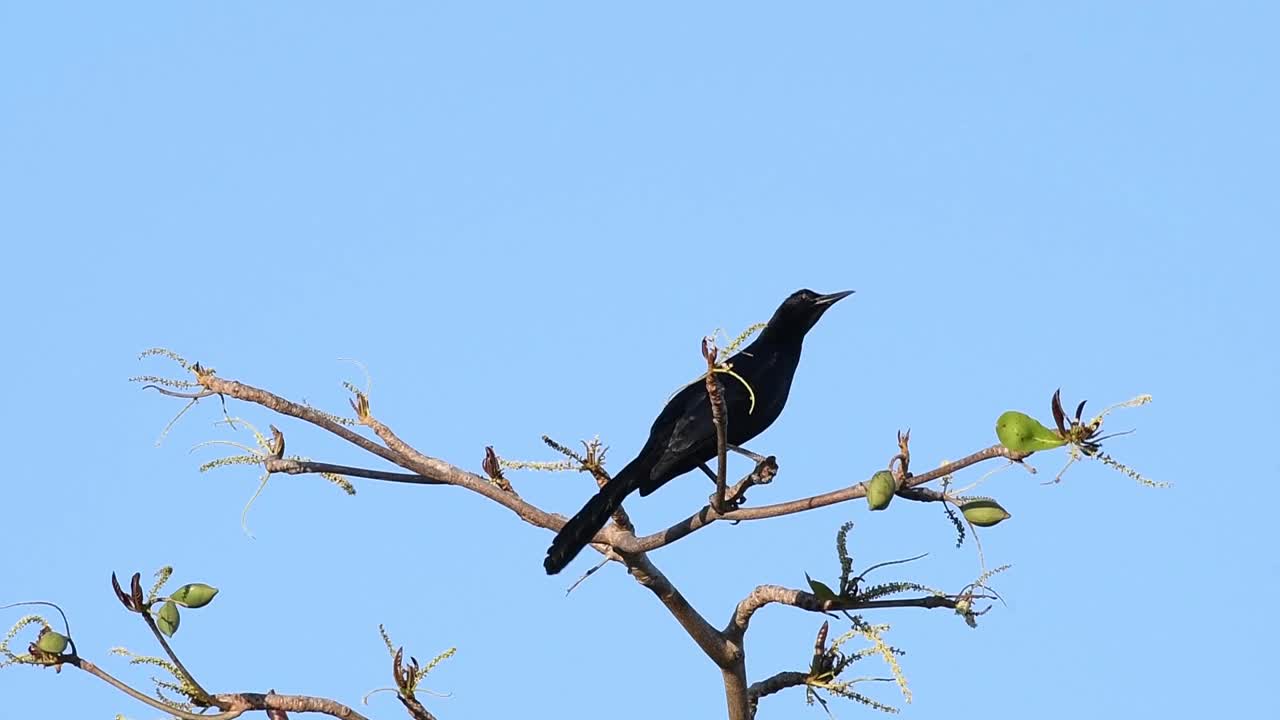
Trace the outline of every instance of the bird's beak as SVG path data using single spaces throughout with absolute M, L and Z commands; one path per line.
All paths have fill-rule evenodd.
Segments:
M 817 305 L 824 306 L 833 304 L 841 299 L 854 293 L 853 289 L 819 296 L 814 303 Z

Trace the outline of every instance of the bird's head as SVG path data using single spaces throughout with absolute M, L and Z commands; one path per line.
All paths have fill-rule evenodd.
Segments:
M 850 290 L 827 294 L 821 294 L 808 289 L 801 289 L 788 296 L 774 313 L 763 333 L 779 338 L 801 339 L 818 321 L 835 302 L 854 293 Z

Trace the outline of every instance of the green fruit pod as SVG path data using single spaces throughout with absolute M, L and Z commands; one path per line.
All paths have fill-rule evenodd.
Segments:
M 171 600 L 184 607 L 193 609 L 203 607 L 209 604 L 218 592 L 218 588 L 202 583 L 191 583 L 178 588 L 171 596 Z
M 60 655 L 66 650 L 69 641 L 67 637 L 46 627 L 39 635 L 35 644 L 38 649 L 43 652 L 55 655 Z
M 174 601 L 170 600 L 164 603 L 156 617 L 157 626 L 164 635 L 171 637 L 177 632 L 180 624 L 180 615 L 177 604 Z
M 884 510 L 890 503 L 897 489 L 897 484 L 892 474 L 888 471 L 883 470 L 875 473 L 871 479 L 866 483 L 867 487 L 866 496 L 870 510 L 875 511 Z
M 1067 442 L 1056 432 L 1044 426 L 1032 417 L 1017 411 L 1007 411 L 998 417 L 996 425 L 996 433 L 1002 445 L 1008 449 L 1020 453 L 1031 453 L 1042 450 L 1047 450 L 1062 446 Z
M 961 505 L 961 511 L 967 520 L 974 525 L 981 527 L 991 527 L 1012 516 L 1004 508 L 994 501 L 990 500 L 974 500 Z

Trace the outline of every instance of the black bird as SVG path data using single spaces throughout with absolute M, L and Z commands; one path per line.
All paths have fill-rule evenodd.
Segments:
M 548 574 L 558 573 L 588 544 L 630 493 L 637 490 L 645 497 L 669 481 L 710 461 L 718 452 L 710 404 L 703 381 L 696 381 L 677 392 L 668 402 L 651 427 L 649 438 L 635 459 L 618 472 L 556 535 L 543 563 Z M 763 432 L 778 418 L 786 402 L 799 360 L 804 337 L 832 304 L 854 292 L 846 291 L 823 295 L 804 288 L 787 297 L 754 341 L 726 361 L 755 391 L 754 409 L 746 386 L 731 376 L 722 376 L 723 397 L 727 418 L 727 443 L 741 446 Z

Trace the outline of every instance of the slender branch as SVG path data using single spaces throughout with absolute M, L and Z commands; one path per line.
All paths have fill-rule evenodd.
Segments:
M 183 392 L 170 390 L 154 384 L 142 385 L 143 390 L 149 389 L 154 390 L 163 395 L 178 398 L 198 400 L 218 394 L 212 391 L 206 390 L 198 392 Z
M 324 714 L 344 720 L 369 720 L 350 707 L 336 701 L 325 698 L 299 695 L 285 695 L 272 692 L 268 693 L 227 693 L 213 696 L 214 704 L 220 708 L 228 708 L 259 711 L 272 710 L 299 713 L 315 712 Z M 197 720 L 205 720 L 210 716 L 197 716 Z
M 436 720 L 435 716 L 431 713 L 414 697 L 408 697 L 398 693 L 397 697 L 404 706 L 414 720 Z
M 250 385 L 212 375 L 201 376 L 202 385 L 210 392 L 257 404 L 279 413 L 312 423 L 376 455 L 413 472 L 421 481 L 397 478 L 392 481 L 456 485 L 477 493 L 509 509 L 527 523 L 557 532 L 568 521 L 563 516 L 547 512 L 497 487 L 482 477 L 421 453 L 404 442 L 387 427 L 371 417 L 365 419 L 365 424 L 372 428 L 388 446 L 382 446 L 329 419 L 325 414 Z M 717 512 L 710 504 L 665 530 L 639 537 L 617 526 L 608 526 L 597 533 L 591 542 L 610 545 L 621 553 L 633 555 L 650 551 L 672 543 L 718 520 L 754 520 L 792 514 L 865 497 L 865 484 L 858 484 L 835 491 L 778 504 Z M 906 479 L 902 487 L 908 488 L 928 482 L 989 459 L 1004 458 L 1017 461 L 1026 456 L 994 445 L 956 461 Z
M 735 520 L 753 520 L 792 514 L 864 497 L 866 493 L 866 483 L 859 483 L 853 486 L 839 490 L 789 502 L 738 510 L 725 514 L 724 519 Z M 1016 461 L 1025 458 L 1026 454 L 1013 452 L 1001 445 L 996 444 L 955 461 L 948 463 L 929 471 L 908 477 L 903 480 L 902 487 L 909 488 L 930 482 L 970 466 L 990 459 L 1003 458 Z
M 210 704 L 224 712 L 212 715 L 194 713 L 166 703 L 145 694 L 111 675 L 91 661 L 77 656 L 67 656 L 65 662 L 104 681 L 129 696 L 151 707 L 184 720 L 233 720 L 248 711 L 276 710 L 295 713 L 315 712 L 329 715 L 344 720 L 367 720 L 369 719 L 344 704 L 325 698 L 297 695 L 284 695 L 273 693 L 230 693 L 207 696 Z
M 281 414 L 297 418 L 317 426 L 371 453 L 398 465 L 402 464 L 400 459 L 390 450 L 386 449 L 369 439 L 332 420 L 325 414 L 313 408 L 295 403 L 268 391 L 239 382 L 212 375 L 202 375 L 200 379 L 201 384 L 210 392 L 257 404 Z
M 726 508 L 725 504 L 727 477 L 727 426 L 728 420 L 724 404 L 722 387 L 716 373 L 716 364 L 717 350 L 709 338 L 703 338 L 702 351 L 707 364 L 707 373 L 705 379 L 706 390 L 711 407 L 712 420 L 716 435 L 717 465 L 715 480 L 716 488 L 713 501 L 711 505 L 717 512 L 723 512 Z
M 651 591 L 663 604 L 709 658 L 723 669 L 740 658 L 740 650 L 726 642 L 723 636 L 693 608 L 679 591 L 645 554 L 622 555 L 629 572 L 637 582 Z
M 919 502 L 943 502 L 948 496 L 944 493 L 930 488 L 918 487 L 912 488 L 902 488 L 895 494 L 906 499 Z
M 233 720 L 252 707 L 228 707 L 224 712 L 214 715 L 198 714 L 175 707 L 143 693 L 111 675 L 92 662 L 77 656 L 66 659 L 67 663 L 106 682 L 118 690 L 135 699 L 167 714 L 186 720 Z
M 198 699 L 206 699 L 210 697 L 209 693 L 199 684 L 183 664 L 167 641 L 165 637 L 158 627 L 148 608 L 144 607 L 139 613 L 169 658 L 185 680 L 198 695 Z
M 427 456 L 405 442 L 390 428 L 369 414 L 360 421 L 372 429 L 396 457 L 395 463 L 426 477 L 440 480 L 444 484 L 459 486 L 490 499 L 511 510 L 528 523 L 544 528 L 558 531 L 568 520 L 549 513 L 493 485 L 487 478 L 465 471 L 439 459 Z M 612 537 L 608 532 L 597 533 L 597 541 L 609 543 Z
M 730 642 L 695 610 L 674 585 L 649 559 L 647 555 L 641 554 L 621 556 L 630 574 L 643 586 L 650 590 L 664 605 L 686 632 L 712 661 L 721 668 L 724 685 L 729 720 L 750 720 L 751 714 L 747 690 L 745 658 L 741 643 Z
M 722 633 L 729 641 L 740 641 L 747 629 L 752 617 L 757 610 L 769 604 L 783 604 L 814 612 L 826 612 L 840 610 L 861 610 L 906 607 L 933 608 L 956 608 L 956 599 L 944 596 L 929 596 L 914 598 L 856 601 L 823 600 L 808 592 L 775 585 L 760 585 L 739 602 L 729 623 Z
M 728 449 L 749 458 L 755 462 L 759 463 L 764 461 L 766 457 L 741 446 L 729 444 Z
M 784 671 L 751 685 L 746 692 L 747 700 L 751 719 L 756 715 L 760 698 L 776 693 L 788 688 L 807 684 L 811 673 L 804 672 Z M 813 660 L 811 664 L 812 668 L 818 668 L 826 652 L 825 647 L 829 624 L 825 621 L 815 637 Z
M 308 474 L 329 473 L 409 484 L 441 485 L 448 484 L 440 480 L 416 474 L 375 470 L 364 468 L 301 460 L 268 458 L 265 462 L 265 469 L 269 472 L 295 475 Z
M 318 410 L 291 401 L 267 391 L 240 382 L 211 375 L 201 376 L 201 382 L 205 388 L 214 393 L 256 404 L 278 413 L 305 421 L 324 429 L 373 454 L 411 471 L 427 481 L 463 487 L 494 501 L 512 511 L 524 521 L 535 526 L 557 531 L 567 522 L 567 518 L 547 512 L 495 487 L 485 478 L 420 453 L 402 441 L 378 421 L 369 419 L 376 433 L 380 428 L 392 442 L 385 447 L 335 422 Z M 620 536 L 607 527 L 592 541 L 610 543 Z
M 805 685 L 808 679 L 808 673 L 791 671 L 784 671 L 752 684 L 748 689 L 748 694 L 753 707 L 760 698 L 776 693 L 788 688 Z
M 864 482 L 852 486 L 826 493 L 778 504 L 736 509 L 725 513 L 717 513 L 708 505 L 686 518 L 662 531 L 636 538 L 634 547 L 619 548 L 628 550 L 648 552 L 672 543 L 718 520 L 755 520 L 793 514 L 865 497 L 866 489 Z M 903 487 L 908 488 L 932 481 L 986 460 L 1001 458 L 1017 461 L 1026 458 L 1025 454 L 1017 453 L 997 444 L 924 473 L 914 475 L 904 480 Z

